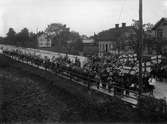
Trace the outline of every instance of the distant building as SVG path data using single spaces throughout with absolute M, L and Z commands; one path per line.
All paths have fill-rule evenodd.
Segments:
M 155 32 L 155 36 L 157 40 L 163 40 L 163 39 L 167 40 L 167 18 L 161 18 L 155 25 L 153 28 L 153 29 Z
M 39 35 L 37 39 L 38 43 L 38 47 L 41 48 L 47 48 L 48 46 L 48 48 L 52 46 L 51 43 L 51 41 L 47 34 L 43 33 Z
M 132 52 L 132 50 L 130 46 L 130 43 L 133 39 L 133 37 L 136 33 L 134 29 L 134 26 L 126 26 L 126 23 L 122 23 L 122 27 L 119 27 L 119 24 L 117 24 L 114 26 L 116 27 L 105 31 L 100 32 L 97 36 L 96 38 L 98 39 L 99 53 L 99 57 L 101 57 L 105 55 L 106 54 L 111 53 L 113 54 L 125 52 Z
M 114 41 L 99 41 L 99 46 L 98 44 L 99 48 L 99 57 L 105 56 L 103 55 L 109 53 L 114 53 L 115 52 L 114 49 Z
M 162 18 L 154 25 L 153 30 L 155 32 L 156 44 L 157 44 L 156 47 L 157 50 L 155 51 L 160 51 L 157 53 L 162 54 L 166 54 L 167 56 L 167 18 Z
M 96 55 L 98 52 L 98 46 L 94 39 L 92 38 L 85 38 L 82 40 L 83 50 L 83 54 L 87 56 L 88 55 Z

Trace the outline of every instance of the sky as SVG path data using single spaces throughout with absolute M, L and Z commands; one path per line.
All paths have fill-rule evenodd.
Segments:
M 133 19 L 138 19 L 138 12 L 139 6 L 138 4 L 139 0 L 0 0 L 0 36 L 5 36 L 11 26 L 17 32 L 26 27 L 31 31 L 35 32 L 45 30 L 47 26 L 52 23 L 62 23 L 67 25 L 70 29 L 89 36 L 104 30 L 114 27 L 116 23 L 120 24 L 123 22 L 127 23 L 127 25 L 131 25 Z M 154 24 L 159 21 L 161 17 L 167 17 L 167 0 L 143 0 L 143 14 L 144 24 L 149 22 Z

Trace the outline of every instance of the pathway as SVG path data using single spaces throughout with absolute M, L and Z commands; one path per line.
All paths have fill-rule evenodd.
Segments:
M 164 99 L 166 97 L 167 98 L 167 82 L 158 82 L 157 80 L 155 87 L 155 89 L 153 93 L 155 97 L 155 98 L 160 99 Z M 165 100 L 167 101 L 167 99 Z

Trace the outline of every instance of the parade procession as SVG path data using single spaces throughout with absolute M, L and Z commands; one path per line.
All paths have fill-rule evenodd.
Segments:
M 67 78 L 74 79 L 84 83 L 88 89 L 94 88 L 98 90 L 101 89 L 105 89 L 109 94 L 111 91 L 114 96 L 122 96 L 129 97 L 136 100 L 138 99 L 139 91 L 139 85 L 138 72 L 139 74 L 138 66 L 139 66 L 136 54 L 116 56 L 104 57 L 106 58 L 90 57 L 75 56 L 64 54 L 51 52 L 47 51 L 28 48 L 24 48 L 4 45 L 1 45 L 2 54 L 13 59 L 36 67 L 42 69 L 63 75 Z M 167 72 L 166 59 L 160 55 L 157 56 L 147 57 L 146 56 L 142 64 L 143 75 L 142 76 L 143 83 L 142 90 L 142 95 L 148 95 L 154 97 L 153 91 L 154 92 L 156 80 L 161 81 L 167 78 Z M 132 104 L 137 104 L 137 102 L 132 102 Z M 126 101 L 131 102 L 132 101 Z

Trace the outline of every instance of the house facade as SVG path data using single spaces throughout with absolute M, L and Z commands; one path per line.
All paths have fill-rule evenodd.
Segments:
M 85 56 L 98 55 L 98 45 L 93 38 L 84 38 L 83 40 L 82 38 L 83 52 L 84 57 Z
M 101 57 L 108 53 L 114 53 L 115 52 L 113 48 L 114 48 L 114 41 L 99 41 L 98 43 L 99 49 L 98 47 L 99 51 L 99 57 Z
M 40 34 L 37 39 L 38 43 L 38 47 L 41 48 L 50 48 L 52 45 L 51 40 L 48 36 L 47 34 L 43 33 L 44 34 Z
M 104 31 L 98 34 L 97 38 L 98 40 L 99 57 L 101 57 L 109 53 L 113 54 L 117 54 L 127 52 L 125 53 L 129 52 L 132 52 L 133 51 L 131 47 L 131 43 L 133 40 L 132 36 L 136 35 L 136 33 L 134 29 L 134 26 L 126 26 L 126 23 L 122 23 L 122 25 L 120 28 L 118 23 L 117 25 L 116 23 L 115 28 L 110 29 L 106 31 Z
M 155 36 L 157 40 L 167 40 L 167 18 L 161 18 L 155 25 L 153 28 L 153 29 L 155 32 Z
M 155 51 L 158 51 L 158 54 L 166 54 L 167 56 L 167 18 L 162 18 L 154 25 L 153 30 L 155 33 L 156 44 L 156 48 L 157 50 Z

